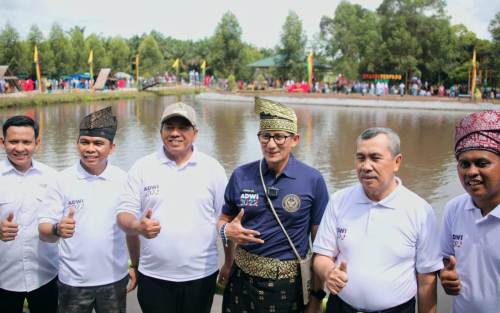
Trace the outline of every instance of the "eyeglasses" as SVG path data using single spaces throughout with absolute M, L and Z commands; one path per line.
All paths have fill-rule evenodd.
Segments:
M 272 138 L 277 145 L 282 145 L 286 142 L 287 138 L 292 137 L 292 135 L 288 135 L 280 134 L 271 135 L 267 133 L 258 133 L 257 135 L 261 144 L 268 144 L 271 138 Z

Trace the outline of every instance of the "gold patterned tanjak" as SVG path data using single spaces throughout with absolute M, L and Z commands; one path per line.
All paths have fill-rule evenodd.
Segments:
M 101 128 L 117 128 L 117 122 L 116 117 L 113 116 L 111 107 L 107 107 L 100 110 L 92 113 L 86 116 L 81 120 L 80 127 L 81 130 L 87 130 Z
M 260 115 L 260 131 L 271 130 L 281 130 L 289 132 L 293 134 L 297 134 L 297 117 L 293 109 L 285 105 L 266 99 L 255 97 L 255 112 Z

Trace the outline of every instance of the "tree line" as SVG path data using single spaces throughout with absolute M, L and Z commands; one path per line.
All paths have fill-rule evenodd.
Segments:
M 7 64 L 17 76 L 34 77 L 33 53 L 34 45 L 38 47 L 42 74 L 50 78 L 89 70 L 88 60 L 89 52 L 93 51 L 94 69 L 109 67 L 116 71 L 132 73 L 136 54 L 140 56 L 140 74 L 146 77 L 172 70 L 172 64 L 178 57 L 181 61 L 184 72 L 191 69 L 200 70 L 201 63 L 206 60 L 208 73 L 221 77 L 233 75 L 238 79 L 249 80 L 253 78 L 254 70 L 246 65 L 262 58 L 278 55 L 278 67 L 271 70 L 270 74 L 281 79 L 303 80 L 306 76 L 305 56 L 307 48 L 313 48 L 316 62 L 326 65 L 334 73 L 341 73 L 350 80 L 359 79 L 362 73 L 379 73 L 402 74 L 406 79 L 415 76 L 424 78 L 431 83 L 463 83 L 468 81 L 473 48 L 477 51 L 479 68 L 483 76 L 481 80 L 488 79 L 489 83 L 498 82 L 500 77 L 500 11 L 489 24 L 492 41 L 481 39 L 463 25 L 452 25 L 446 13 L 445 0 L 384 0 L 375 12 L 343 0 L 331 15 L 321 17 L 318 33 L 308 40 L 300 18 L 295 12 L 290 11 L 283 24 L 279 43 L 273 48 L 259 48 L 242 40 L 242 29 L 235 15 L 229 11 L 224 14 L 211 37 L 198 40 L 179 40 L 153 30 L 149 33 L 125 38 L 119 36 L 109 37 L 99 34 L 86 34 L 85 27 L 75 26 L 66 31 L 56 22 L 46 37 L 37 25 L 32 26 L 26 38 L 22 39 L 18 31 L 8 23 L 0 30 L 0 64 Z M 323 79 L 324 71 L 315 71 L 317 79 Z

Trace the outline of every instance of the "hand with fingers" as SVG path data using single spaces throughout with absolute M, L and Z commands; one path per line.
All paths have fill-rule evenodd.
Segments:
M 265 242 L 257 236 L 261 234 L 257 231 L 253 230 L 244 228 L 241 223 L 244 213 L 244 209 L 241 209 L 239 213 L 231 222 L 227 224 L 226 231 L 226 235 L 229 240 L 237 244 L 257 243 L 261 244 Z
M 444 268 L 440 272 L 440 277 L 443 288 L 448 295 L 457 295 L 460 293 L 461 285 L 456 269 L 456 260 L 454 256 L 450 256 L 449 258 L 443 258 Z
M 75 212 L 75 208 L 71 207 L 69 211 L 68 215 L 63 217 L 60 221 L 58 225 L 58 233 L 61 238 L 66 238 L 64 239 L 70 238 L 72 237 L 75 231 L 75 227 L 76 223 L 74 217 Z
M 16 238 L 19 228 L 18 224 L 14 222 L 13 223 L 14 215 L 11 211 L 8 216 L 5 220 L 0 220 L 0 240 L 4 241 L 5 242 L 14 240 Z
M 161 230 L 160 222 L 157 220 L 152 218 L 152 216 L 153 212 L 151 208 L 148 208 L 145 215 L 143 217 L 140 221 L 139 228 L 138 232 L 143 236 L 149 239 L 155 238 L 160 232 Z
M 347 263 L 343 260 L 339 266 L 334 265 L 334 266 L 329 272 L 326 277 L 325 284 L 329 291 L 334 295 L 338 294 L 347 284 L 348 280 L 347 269 Z
M 128 271 L 129 277 L 129 282 L 127 288 L 127 293 L 128 293 L 134 290 L 137 286 L 137 268 L 133 267 L 130 267 Z

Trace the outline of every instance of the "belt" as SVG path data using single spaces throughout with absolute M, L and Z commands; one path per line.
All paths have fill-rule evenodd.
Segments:
M 299 264 L 298 260 L 287 260 L 283 261 L 278 259 L 256 255 L 248 252 L 240 247 L 237 247 L 235 253 L 235 262 L 237 266 L 247 274 L 258 277 L 268 279 L 279 279 L 294 278 L 298 276 L 299 272 Z
M 338 296 L 333 296 L 333 301 L 338 301 L 338 302 L 342 308 L 342 312 L 351 313 L 397 313 L 401 311 L 405 310 L 410 307 L 414 308 L 415 304 L 415 298 L 411 298 L 411 299 L 404 303 L 387 309 L 381 310 L 371 311 L 367 311 L 359 310 L 351 306 L 351 305 L 344 301 Z

